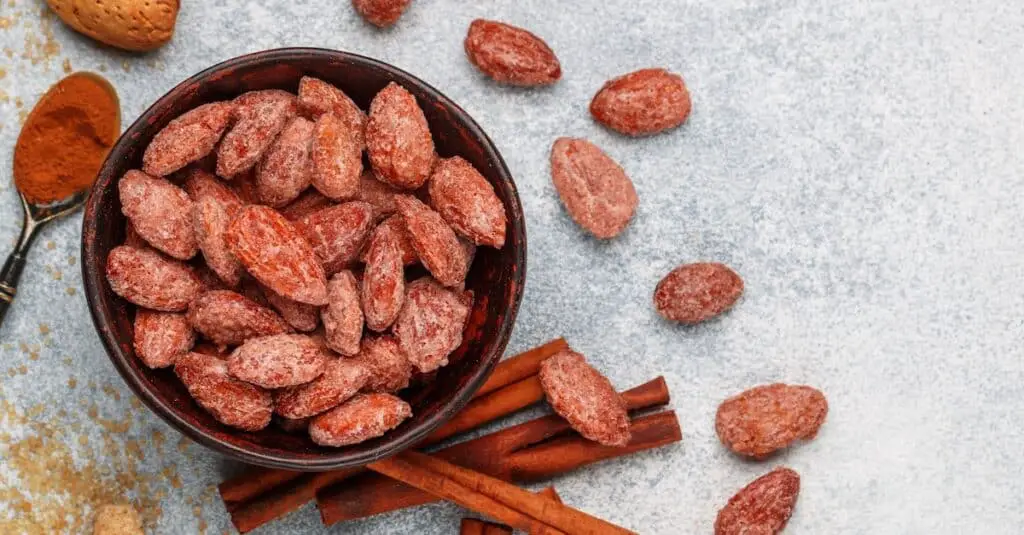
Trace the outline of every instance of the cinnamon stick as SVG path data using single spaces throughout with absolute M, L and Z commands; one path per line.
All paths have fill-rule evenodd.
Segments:
M 313 498 L 319 489 L 361 472 L 363 468 L 317 473 L 306 473 L 280 469 L 254 467 L 243 474 L 224 481 L 218 487 L 223 501 L 237 530 L 243 534 L 297 509 Z M 501 361 L 485 384 L 474 396 L 474 400 L 451 421 L 434 432 L 421 446 L 429 446 L 454 435 L 480 426 L 517 411 L 541 400 L 543 396 L 537 385 L 527 380 L 538 373 L 540 362 L 568 347 L 565 339 L 559 338 L 538 347 Z
M 460 535 L 513 535 L 513 529 L 507 526 L 474 518 L 467 517 L 462 519 L 460 526 Z M 540 496 L 562 503 L 562 500 L 553 487 L 547 487 L 536 493 Z
M 440 458 L 413 451 L 407 451 L 391 458 L 368 465 L 370 469 L 452 501 L 451 495 L 458 499 L 471 498 L 460 491 L 452 491 L 448 482 L 468 489 L 473 493 L 495 500 L 510 510 L 515 511 L 567 534 L 584 534 L 591 535 L 608 534 L 629 535 L 633 532 L 609 522 L 568 506 L 531 493 L 517 486 L 482 473 L 455 465 Z M 501 520 L 495 513 L 507 514 L 505 508 L 496 510 L 473 509 Z M 424 480 L 419 477 L 424 469 L 439 477 Z M 528 529 L 509 522 L 509 525 L 522 529 Z M 440 483 L 442 488 L 438 489 L 435 483 Z
M 631 423 L 632 441 L 624 448 L 591 448 L 587 440 L 573 433 L 557 441 L 561 448 L 545 448 L 544 441 L 571 431 L 567 423 L 556 415 L 546 416 L 437 451 L 432 454 L 453 463 L 504 480 L 526 482 L 552 477 L 578 467 L 680 441 L 681 433 L 674 411 L 667 411 L 653 415 L 634 419 Z M 327 487 L 317 493 L 317 502 L 325 525 L 360 518 L 435 501 L 434 496 L 380 475 L 366 473 L 346 480 L 344 484 Z M 668 390 L 662 377 L 623 393 L 629 410 L 641 410 L 668 403 Z M 537 460 L 530 453 L 539 447 Z M 566 458 L 559 458 L 563 451 Z
M 462 506 L 501 521 L 531 534 L 558 535 L 563 533 L 552 526 L 506 505 L 486 495 L 477 492 L 459 483 L 446 478 L 410 460 L 405 452 L 386 459 L 369 464 L 368 468 L 381 474 Z

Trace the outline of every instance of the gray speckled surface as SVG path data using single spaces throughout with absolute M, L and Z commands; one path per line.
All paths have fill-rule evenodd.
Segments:
M 1024 364 L 1021 354 L 1024 263 L 1024 11 L 1019 2 L 742 0 L 672 2 L 648 0 L 565 1 L 417 1 L 393 31 L 376 31 L 355 16 L 348 2 L 269 0 L 249 3 L 185 0 L 174 43 L 151 55 L 134 56 L 102 48 L 54 23 L 58 56 L 39 62 L 24 34 L 39 31 L 39 1 L 3 0 L 0 17 L 21 17 L 0 31 L 1 66 L 0 162 L 9 167 L 18 121 L 17 97 L 28 107 L 60 75 L 64 57 L 77 69 L 105 70 L 121 92 L 123 116 L 129 121 L 177 81 L 219 60 L 277 46 L 310 45 L 349 50 L 385 60 L 425 78 L 467 109 L 497 143 L 517 180 L 527 214 L 530 246 L 527 293 L 510 351 L 563 334 L 622 388 L 665 373 L 685 431 L 680 445 L 586 469 L 555 481 L 566 502 L 645 533 L 709 533 L 717 510 L 735 490 L 773 465 L 785 462 L 803 474 L 803 491 L 787 533 L 1017 533 L 1024 524 L 1024 462 L 1021 458 Z M 17 305 L 0 332 L 1 394 L 22 412 L 44 402 L 43 418 L 77 423 L 94 445 L 105 431 L 85 410 L 93 402 L 100 418 L 129 417 L 130 429 L 115 441 L 139 440 L 143 451 L 136 470 L 153 478 L 150 496 L 162 493 L 158 533 L 224 532 L 229 522 L 215 499 L 194 510 L 207 487 L 236 466 L 195 445 L 176 448 L 177 434 L 148 412 L 131 408 L 130 395 L 106 358 L 87 314 L 77 263 L 80 215 L 45 231 L 31 257 Z M 744 462 L 728 454 L 714 438 L 713 413 L 720 399 L 754 384 L 778 380 L 816 385 L 826 391 L 832 411 L 818 438 L 765 463 Z M 584 237 L 561 209 L 549 180 L 547 154 L 554 138 L 564 135 L 588 137 L 619 161 L 635 181 L 642 202 L 627 233 L 605 244 Z M 644 66 L 664 66 L 684 75 L 694 98 L 694 111 L 687 125 L 666 135 L 637 140 L 616 136 L 593 123 L 585 110 L 591 96 L 607 78 Z M 470 19 L 492 17 L 527 27 L 546 39 L 561 59 L 566 77 L 553 88 L 528 91 L 498 87 L 479 76 L 464 59 L 461 41 Z M 722 319 L 693 329 L 661 322 L 649 302 L 655 283 L 678 263 L 700 259 L 727 261 L 744 277 L 748 290 L 737 308 Z M 336 533 L 454 533 L 461 512 L 453 506 L 431 506 L 327 530 Z M 1 181 L 0 243 L 11 243 L 19 226 L 15 191 Z M 308 507 L 260 533 L 319 533 L 321 529 L 314 507 Z M 115 470 L 120 465 L 100 452 L 96 463 Z M 14 485 L 9 468 L 0 468 L 0 485 Z M 88 457 L 87 446 L 72 444 L 76 460 Z M 182 484 L 163 475 L 170 467 Z

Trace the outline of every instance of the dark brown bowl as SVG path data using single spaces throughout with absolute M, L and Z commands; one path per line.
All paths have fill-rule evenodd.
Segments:
M 522 208 L 512 177 L 493 143 L 466 112 L 434 88 L 406 72 L 370 58 L 331 50 L 290 47 L 247 55 L 218 64 L 184 81 L 156 102 L 120 138 L 104 164 L 84 210 L 82 264 L 87 299 L 97 329 L 111 359 L 127 383 L 149 408 L 189 438 L 238 460 L 266 466 L 308 471 L 358 466 L 389 456 L 413 445 L 461 410 L 499 361 L 511 333 L 521 299 L 526 267 L 526 238 Z M 149 370 L 135 356 L 131 341 L 134 307 L 113 293 L 105 279 L 104 268 L 108 252 L 124 240 L 125 225 L 115 184 L 126 171 L 140 167 L 142 154 L 152 137 L 173 118 L 204 103 L 232 98 L 248 90 L 276 88 L 295 92 L 302 75 L 316 76 L 338 86 L 365 110 L 376 93 L 394 80 L 416 95 L 430 125 L 440 157 L 459 155 L 471 162 L 487 178 L 506 207 L 509 225 L 506 245 L 500 250 L 480 247 L 466 284 L 477 296 L 462 344 L 452 356 L 452 364 L 441 369 L 433 382 L 408 389 L 401 394 L 413 407 L 414 416 L 381 438 L 341 449 L 317 446 L 304 434 L 288 434 L 274 425 L 253 434 L 221 425 L 194 402 L 171 370 Z

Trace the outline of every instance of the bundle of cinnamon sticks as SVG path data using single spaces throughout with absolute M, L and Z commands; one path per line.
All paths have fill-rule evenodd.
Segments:
M 454 436 L 484 425 L 540 402 L 544 396 L 537 377 L 540 362 L 568 347 L 564 339 L 558 339 L 503 361 L 463 411 L 431 435 L 416 448 L 437 460 L 503 481 L 525 483 L 547 479 L 593 463 L 681 441 L 681 431 L 674 411 L 668 410 L 641 415 L 636 413 L 665 405 L 669 400 L 667 385 L 661 377 L 621 393 L 631 413 L 632 441 L 622 448 L 603 446 L 580 437 L 557 415 L 546 416 L 434 451 L 429 447 Z M 399 481 L 379 472 L 398 468 L 387 464 L 382 471 L 358 468 L 316 473 L 308 473 L 256 467 L 219 485 L 220 494 L 236 528 L 244 534 L 295 510 L 314 498 L 326 525 L 441 500 L 434 494 Z M 409 460 L 405 453 L 395 461 Z M 417 456 L 418 462 L 434 462 Z M 371 469 L 383 468 L 372 464 Z

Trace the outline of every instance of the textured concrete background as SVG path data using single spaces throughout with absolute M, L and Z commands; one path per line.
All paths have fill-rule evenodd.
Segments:
M 564 501 L 645 533 L 709 533 L 717 511 L 735 490 L 778 463 L 796 468 L 804 483 L 789 533 L 1018 533 L 1024 523 L 1024 461 L 1019 454 L 1024 393 L 1022 342 L 1024 244 L 1024 11 L 1019 2 L 748 0 L 667 2 L 662 0 L 493 1 L 417 0 L 394 30 L 379 31 L 363 23 L 345 1 L 185 1 L 171 45 L 141 57 L 104 49 L 55 23 L 40 22 L 40 2 L 3 0 L 0 16 L 18 19 L 0 32 L 1 65 L 0 162 L 8 166 L 18 127 L 19 97 L 25 110 L 59 77 L 64 57 L 75 69 L 104 70 L 120 91 L 126 123 L 181 79 L 215 62 L 243 53 L 281 46 L 308 45 L 348 50 L 382 59 L 421 76 L 466 108 L 497 143 L 517 181 L 527 213 L 530 249 L 526 295 L 511 352 L 562 334 L 622 388 L 665 374 L 685 432 L 679 445 L 586 469 L 555 481 Z M 109 429 L 103 419 L 127 418 L 112 447 L 135 441 L 138 475 L 153 480 L 147 488 L 126 487 L 131 499 L 159 498 L 158 533 L 224 532 L 229 522 L 208 487 L 237 466 L 185 441 L 154 416 L 137 407 L 105 356 L 87 313 L 77 263 L 80 215 L 45 231 L 31 257 L 17 305 L 0 331 L 3 399 L 24 413 L 41 404 L 39 417 L 93 438 L 71 446 L 75 460 L 117 471 L 120 465 L 94 446 Z M 826 392 L 832 409 L 818 439 L 763 463 L 744 462 L 723 450 L 713 434 L 714 410 L 721 399 L 750 386 L 772 380 L 813 384 Z M 625 235 L 604 244 L 586 237 L 568 220 L 550 183 L 547 156 L 553 139 L 565 135 L 589 137 L 620 162 L 634 180 L 642 202 Z M 693 95 L 694 112 L 686 126 L 665 135 L 635 141 L 596 126 L 585 111 L 591 96 L 607 78 L 645 66 L 664 66 L 683 75 Z M 566 77 L 549 90 L 501 88 L 481 77 L 465 60 L 461 42 L 471 19 L 494 18 L 527 27 L 547 40 L 561 60 Z M 687 329 L 662 322 L 650 305 L 654 285 L 672 266 L 695 260 L 723 260 L 745 277 L 747 292 L 733 312 L 703 326 Z M 462 512 L 453 506 L 431 506 L 332 529 L 334 533 L 453 533 Z M 0 198 L 0 244 L 12 242 L 19 226 L 15 190 L 4 180 Z M 321 529 L 315 509 L 309 506 L 262 533 L 319 533 Z M 8 423 L 4 431 L 17 437 L 29 431 Z

